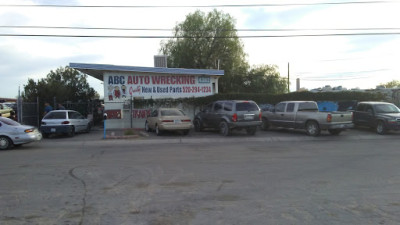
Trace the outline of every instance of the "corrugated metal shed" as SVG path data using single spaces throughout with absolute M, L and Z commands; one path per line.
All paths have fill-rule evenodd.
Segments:
M 104 73 L 107 72 L 119 71 L 120 72 L 130 72 L 153 73 L 170 74 L 191 75 L 196 75 L 219 76 L 223 76 L 225 71 L 221 70 L 197 69 L 170 68 L 150 67 L 121 66 L 117 65 L 99 64 L 72 63 L 70 63 L 69 67 L 76 69 L 82 72 L 98 79 L 102 81 Z

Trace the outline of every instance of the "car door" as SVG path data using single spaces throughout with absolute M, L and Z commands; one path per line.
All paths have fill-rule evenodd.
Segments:
M 210 103 L 203 109 L 201 114 L 202 124 L 205 127 L 212 127 L 212 120 L 213 116 L 212 115 L 213 107 L 214 103 Z
M 69 120 L 70 118 L 71 124 L 75 127 L 75 131 L 78 132 L 86 129 L 87 125 L 87 121 L 84 116 L 79 113 L 80 112 L 69 111 L 68 114 Z
M 211 127 L 219 127 L 219 125 L 221 121 L 222 116 L 224 112 L 223 111 L 223 102 L 215 102 L 215 103 L 211 112 L 209 115 L 209 122 Z
M 295 126 L 295 116 L 296 114 L 294 110 L 295 106 L 295 103 L 287 103 L 286 106 L 286 110 L 279 115 L 281 115 L 280 120 L 281 118 L 281 126 L 283 127 L 290 128 L 294 128 Z
M 371 106 L 366 104 L 359 104 L 355 112 L 354 119 L 355 124 L 359 125 L 368 126 L 369 126 L 369 120 L 373 120 L 373 110 Z
M 273 111 L 270 115 L 271 115 L 269 119 L 268 117 L 270 123 L 273 125 L 281 127 L 284 126 L 284 122 L 283 124 L 284 118 L 284 114 L 286 106 L 286 102 L 281 102 L 276 105 Z

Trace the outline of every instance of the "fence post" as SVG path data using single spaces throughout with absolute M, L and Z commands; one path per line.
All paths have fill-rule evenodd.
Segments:
M 131 102 L 129 111 L 129 115 L 131 119 L 131 128 L 133 128 L 133 114 L 132 116 L 133 110 L 133 96 L 131 96 Z
M 40 107 L 39 103 L 39 99 L 38 95 L 36 100 L 37 110 L 37 127 L 40 127 L 40 108 L 38 107 Z

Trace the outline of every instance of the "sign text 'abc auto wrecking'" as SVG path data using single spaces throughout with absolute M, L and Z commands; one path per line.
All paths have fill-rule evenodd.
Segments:
M 127 98 L 141 96 L 145 98 L 162 98 L 164 97 L 169 98 L 196 97 L 207 96 L 213 94 L 211 77 L 206 76 L 184 75 L 117 75 L 112 74 L 104 76 L 104 81 L 106 84 L 106 94 L 108 101 L 112 101 L 119 100 L 123 98 Z

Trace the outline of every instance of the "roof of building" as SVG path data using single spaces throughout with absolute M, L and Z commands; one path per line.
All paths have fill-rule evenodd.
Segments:
M 224 70 L 197 69 L 170 68 L 152 67 L 146 67 L 126 66 L 103 64 L 96 64 L 74 63 L 70 63 L 70 67 L 78 70 L 82 72 L 103 81 L 104 72 L 112 72 L 116 71 L 121 72 L 131 72 L 154 73 L 170 74 L 189 75 L 203 75 L 216 76 L 220 76 L 224 75 Z

